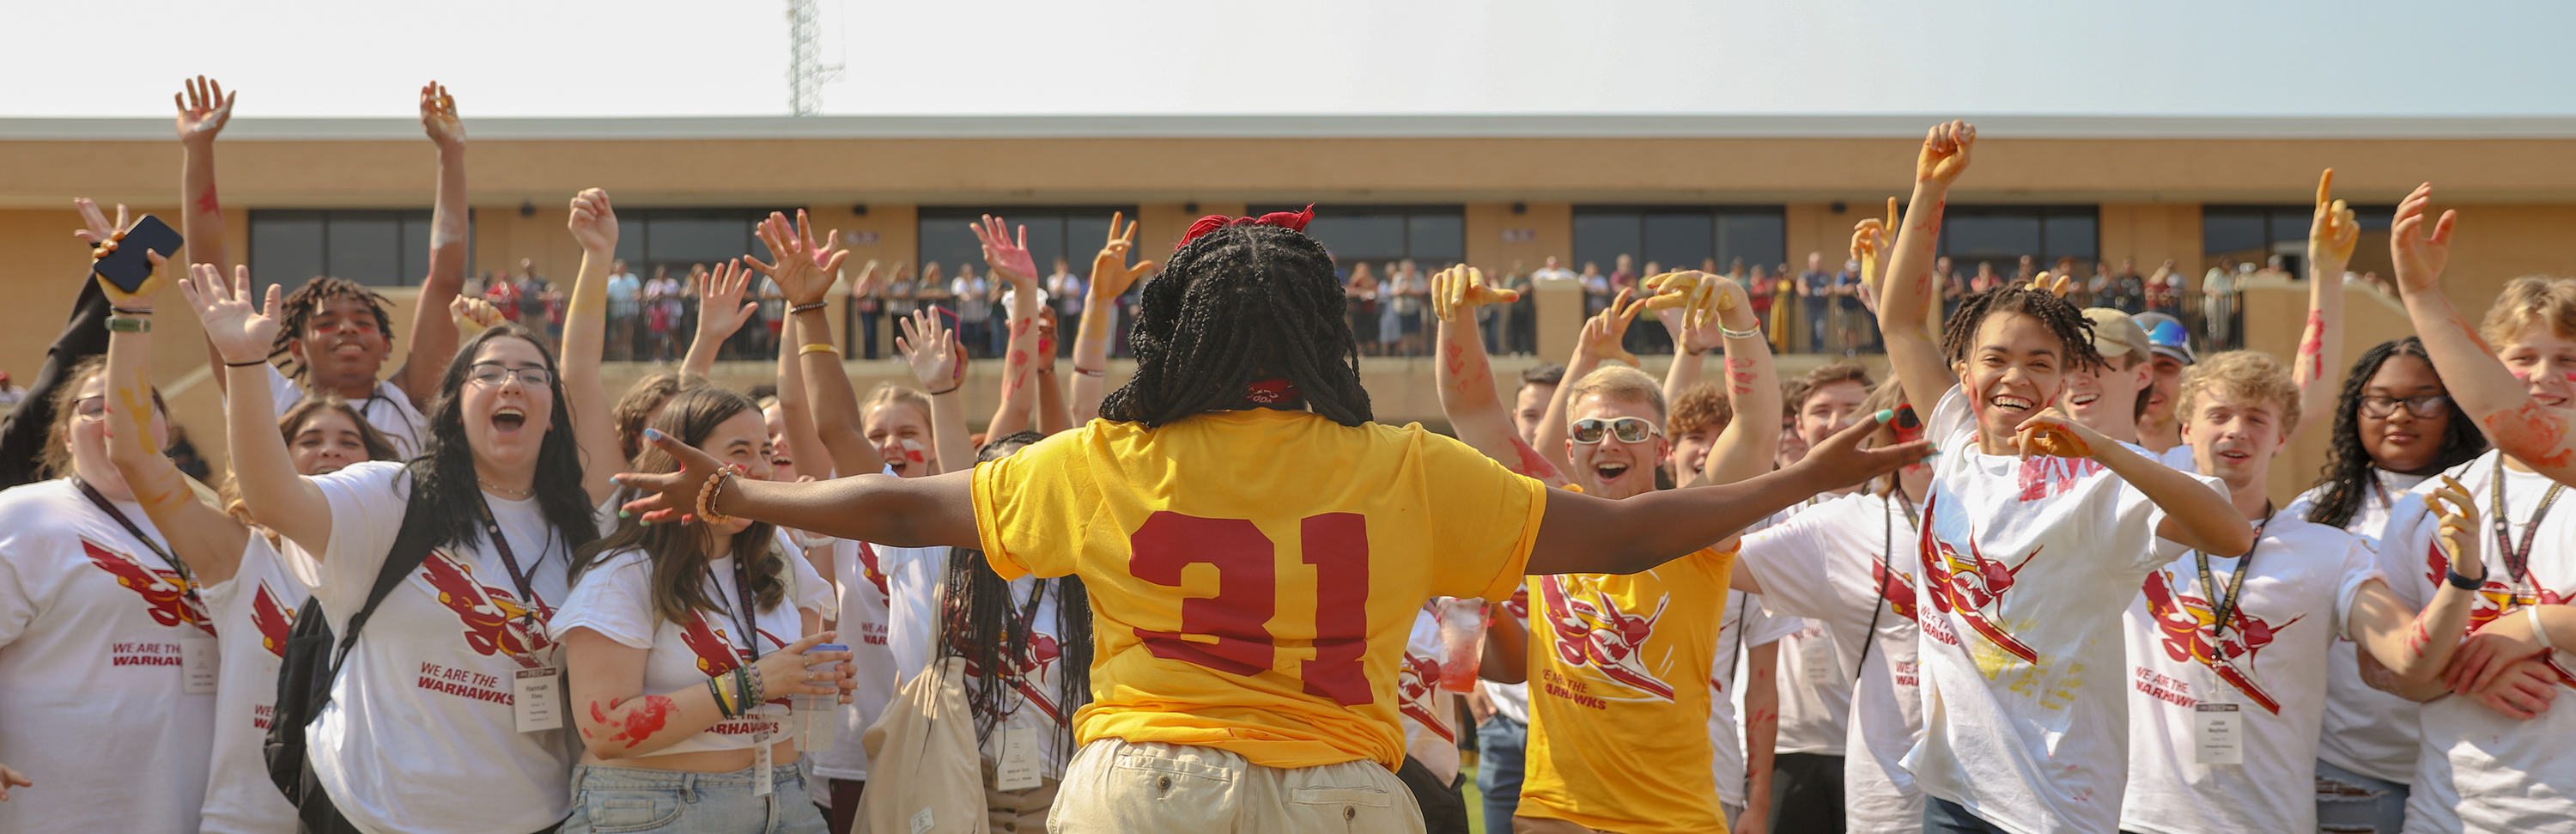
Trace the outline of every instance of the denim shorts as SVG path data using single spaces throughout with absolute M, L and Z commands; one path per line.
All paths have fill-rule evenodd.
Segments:
M 573 813 L 562 827 L 562 834 L 633 834 L 637 832 L 703 832 L 707 834 L 825 834 L 826 824 L 809 798 L 804 778 L 795 764 L 774 767 L 769 775 L 774 787 L 769 796 L 754 796 L 752 768 L 726 773 L 702 773 L 592 765 L 576 766 L 572 782 Z

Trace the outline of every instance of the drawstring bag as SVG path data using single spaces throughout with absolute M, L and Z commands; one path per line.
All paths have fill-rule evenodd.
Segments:
M 966 662 L 961 656 L 939 658 L 904 684 L 894 701 L 864 733 L 861 741 L 869 757 L 869 780 L 857 810 L 852 834 L 990 834 L 985 786 L 974 723 L 965 698 L 964 677 Z

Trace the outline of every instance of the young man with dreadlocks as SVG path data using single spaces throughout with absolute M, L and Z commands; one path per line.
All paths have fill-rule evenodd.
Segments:
M 2146 574 L 2192 546 L 2218 556 L 2239 556 L 2252 545 L 2253 533 L 2213 483 L 2170 469 L 2076 422 L 2058 408 L 2066 374 L 2101 363 L 2079 310 L 2047 291 L 2011 285 L 1967 297 L 1937 343 L 1926 320 L 1927 306 L 1938 303 L 1931 266 L 1948 187 L 1967 167 L 1975 133 L 1964 121 L 1932 127 L 1918 156 L 1915 188 L 1894 250 L 1879 314 L 1891 364 L 1911 404 L 1934 403 L 1926 434 L 1950 453 L 1938 458 L 1916 551 L 1922 563 L 1915 589 L 1931 610 L 1919 612 L 1925 735 L 1904 761 L 1926 795 L 1926 832 L 2111 832 L 2127 770 L 2121 612 Z
M 1077 745 L 1050 826 L 1060 832 L 1421 831 L 1421 817 L 1393 772 L 1404 755 L 1393 684 L 1414 611 L 1431 596 L 1505 598 L 1526 573 L 1639 572 L 1696 550 L 1806 495 L 1892 469 L 1926 454 L 1924 446 L 1858 451 L 1856 431 L 1815 450 L 1798 466 L 1736 484 L 1611 501 L 1554 492 L 1428 430 L 1373 424 L 1330 255 L 1301 230 L 1312 213 L 1277 213 L 1258 220 L 1201 219 L 1145 293 L 1129 342 L 1139 359 L 1135 378 L 1103 401 L 1103 418 L 972 470 L 916 479 L 863 476 L 809 484 L 754 483 L 723 475 L 713 459 L 657 433 L 651 439 L 686 462 L 682 473 L 620 475 L 650 495 L 627 506 L 656 519 L 688 514 L 739 515 L 869 542 L 980 547 L 1001 577 L 1080 575 L 1098 626 L 1091 703 L 1074 716 Z M 830 281 L 780 279 L 792 303 L 821 301 Z
M 381 379 L 381 368 L 395 357 L 387 299 L 352 280 L 317 275 L 285 297 L 282 322 L 269 361 L 284 355 L 291 370 L 270 373 L 269 392 L 281 413 L 310 392 L 334 394 L 351 404 L 408 459 L 422 452 L 429 423 L 421 411 L 430 405 L 460 337 L 449 310 L 465 280 L 468 236 L 464 159 L 465 135 L 451 94 L 434 81 L 420 91 L 419 112 L 425 132 L 437 148 L 439 178 L 430 229 L 430 260 L 410 326 L 410 351 L 389 379 Z M 193 262 L 223 264 L 221 229 L 209 149 L 192 142 L 183 180 Z M 216 374 L 217 383 L 228 386 L 227 374 Z M 222 109 L 228 114 L 231 98 L 222 98 Z

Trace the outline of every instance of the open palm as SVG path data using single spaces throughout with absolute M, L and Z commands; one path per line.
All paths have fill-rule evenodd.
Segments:
M 282 292 L 279 286 L 273 285 L 267 288 L 264 304 L 255 308 L 250 299 L 250 276 L 247 266 L 237 266 L 233 280 L 228 284 L 217 267 L 210 264 L 194 264 L 190 277 L 179 282 L 180 289 L 202 324 L 208 340 L 227 363 L 244 363 L 264 360 L 271 354 L 281 323 Z

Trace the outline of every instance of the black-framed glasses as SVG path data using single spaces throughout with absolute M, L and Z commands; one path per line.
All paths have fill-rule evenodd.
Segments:
M 2425 419 L 2435 418 L 2447 413 L 2450 398 L 2444 394 L 2429 394 L 2403 398 L 2374 395 L 2361 397 L 2358 410 L 2365 416 L 2376 418 L 2385 418 L 2393 416 L 2400 403 L 2415 417 Z
M 476 384 L 496 387 L 504 384 L 514 376 L 524 387 L 535 388 L 548 386 L 553 377 L 549 370 L 540 366 L 531 366 L 512 368 L 493 362 L 479 362 L 469 366 L 468 379 Z
M 74 405 L 74 412 L 77 417 L 84 420 L 98 420 L 104 418 L 106 410 L 106 400 L 104 396 L 78 398 Z
M 1608 437 L 1614 437 L 1622 443 L 1639 443 L 1661 433 L 1660 428 L 1650 421 L 1636 417 L 1621 417 L 1609 420 L 1591 418 L 1575 421 L 1571 428 L 1571 438 L 1574 442 L 1584 444 L 1598 444 Z

